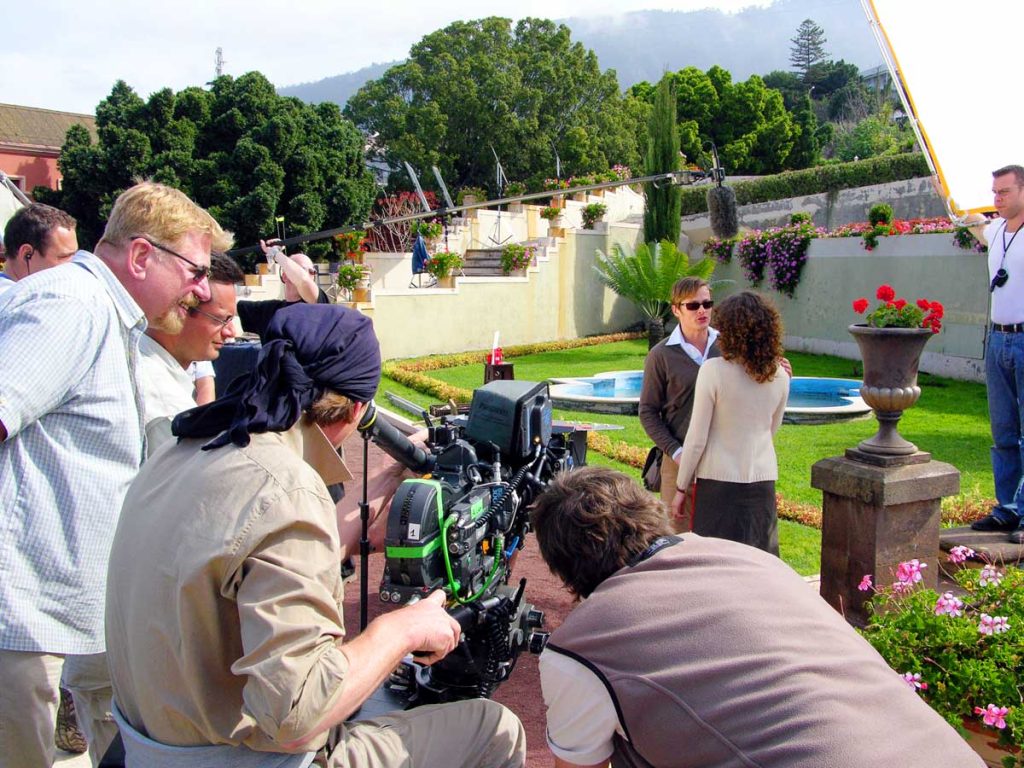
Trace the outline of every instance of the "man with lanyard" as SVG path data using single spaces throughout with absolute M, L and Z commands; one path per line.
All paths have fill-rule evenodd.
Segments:
M 900 765 L 909 768 L 982 768 L 984 763 L 962 738 L 905 683 L 864 639 L 784 562 L 758 549 L 727 540 L 686 533 L 672 537 L 660 502 L 625 474 L 601 467 L 587 467 L 559 475 L 535 501 L 530 516 L 543 559 L 579 602 L 552 635 L 539 660 L 541 686 L 547 710 L 547 740 L 557 768 L 573 766 L 656 766 L 663 768 L 704 768 L 708 766 L 758 766 L 762 768 L 853 768 Z
M 1022 474 L 1022 422 L 1024 418 L 1024 236 L 1018 238 L 1024 219 L 1024 166 L 1008 165 L 993 172 L 994 207 L 999 215 L 980 231 L 971 229 L 987 244 L 991 302 L 991 321 L 985 353 L 986 378 L 991 430 L 994 444 L 991 453 L 997 504 L 988 515 L 972 524 L 971 528 L 981 531 L 1007 531 L 1011 542 L 1024 543 Z

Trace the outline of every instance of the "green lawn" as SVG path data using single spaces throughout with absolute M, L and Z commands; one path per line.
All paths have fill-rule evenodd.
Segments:
M 936 458 L 956 466 L 961 472 L 962 496 L 977 503 L 992 496 L 992 475 L 989 460 L 990 439 L 984 386 L 921 374 L 922 395 L 917 405 L 905 413 L 900 423 L 900 433 Z M 821 506 L 821 493 L 810 487 L 810 467 L 819 459 L 840 454 L 875 432 L 877 424 L 873 418 L 829 425 L 783 425 L 775 439 L 780 471 L 778 490 L 788 502 Z M 646 340 L 634 340 L 514 358 L 516 379 L 542 381 L 553 377 L 588 376 L 601 371 L 642 369 L 646 351 Z M 820 531 L 793 523 L 780 520 L 780 541 L 783 558 L 802 574 L 816 573 L 819 567 Z M 788 353 L 796 375 L 859 378 L 859 363 L 835 357 Z M 624 429 L 607 433 L 615 439 L 646 448 L 651 444 L 635 416 L 590 415 L 556 409 L 555 418 L 595 420 L 621 425 Z M 482 384 L 483 363 L 431 371 L 429 376 L 470 390 Z M 388 408 L 388 402 L 383 393 L 389 391 L 424 406 L 435 400 L 385 377 L 377 400 Z M 639 471 L 592 452 L 588 455 L 590 463 L 613 466 L 638 478 Z

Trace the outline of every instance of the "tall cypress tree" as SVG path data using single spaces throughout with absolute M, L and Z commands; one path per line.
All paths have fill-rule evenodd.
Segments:
M 645 161 L 645 175 L 651 175 L 679 171 L 680 143 L 676 117 L 676 95 L 674 81 L 667 73 L 659 83 L 655 95 L 654 106 L 648 126 L 648 143 Z M 681 190 L 677 185 L 661 183 L 659 187 L 647 182 L 644 186 L 645 205 L 644 218 L 645 242 L 657 243 L 665 239 L 674 245 L 678 244 L 680 229 Z

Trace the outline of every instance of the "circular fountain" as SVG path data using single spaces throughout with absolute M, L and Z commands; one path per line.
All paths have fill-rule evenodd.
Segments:
M 792 378 L 784 422 L 798 424 L 822 424 L 865 417 L 871 413 L 871 409 L 859 395 L 861 381 L 850 379 L 796 376 Z M 551 378 L 550 392 L 554 406 L 570 410 L 610 414 L 637 414 L 643 375 L 643 370 L 605 372 L 582 378 Z

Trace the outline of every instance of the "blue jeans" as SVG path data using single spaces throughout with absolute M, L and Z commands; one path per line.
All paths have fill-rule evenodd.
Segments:
M 1020 520 L 1023 510 L 1021 487 L 1024 446 L 1021 441 L 1024 430 L 1024 333 L 1008 333 L 990 330 L 986 354 L 986 372 L 988 401 L 993 445 L 991 453 L 997 504 L 992 513 L 1002 521 Z

